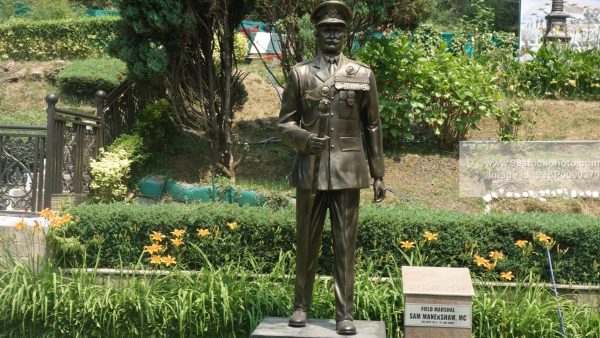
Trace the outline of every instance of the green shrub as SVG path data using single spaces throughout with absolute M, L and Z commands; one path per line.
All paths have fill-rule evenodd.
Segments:
M 114 141 L 107 149 L 110 153 L 111 152 L 122 150 L 125 151 L 134 163 L 138 163 L 142 161 L 146 158 L 146 155 L 142 153 L 143 145 L 143 141 L 140 136 L 134 133 L 135 134 L 123 134 L 118 137 Z
M 126 71 L 126 64 L 118 59 L 105 58 L 103 59 L 94 59 L 76 60 L 66 66 L 56 77 L 57 82 L 63 93 L 85 97 L 93 97 L 96 91 L 101 89 L 108 93 L 114 89 L 124 80 Z
M 71 1 L 67 0 L 30 0 L 26 3 L 29 3 L 29 10 L 26 15 L 28 18 L 40 20 L 50 20 L 72 18 L 77 16 L 79 11 L 81 13 L 83 12 L 81 8 L 72 7 Z
M 12 17 L 16 16 L 16 12 L 17 8 L 15 8 L 15 5 L 13 1 L 8 2 L 2 1 L 0 3 L 0 20 L 6 20 Z
M 248 55 L 248 50 L 249 42 L 244 33 L 240 32 L 236 32 L 234 36 L 234 59 L 239 63 L 243 62 Z M 213 58 L 216 64 L 220 64 L 221 60 L 220 59 L 220 46 L 217 42 L 213 51 Z M 213 40 L 218 41 L 216 34 Z
M 133 127 L 133 131 L 142 137 L 146 146 L 148 147 L 151 152 L 156 152 L 165 150 L 165 146 L 169 138 L 167 136 L 174 132 L 175 129 L 169 117 L 169 116 L 174 114 L 175 109 L 171 103 L 165 99 L 160 100 L 147 104 L 137 118 L 137 120 Z
M 563 47 L 553 44 L 542 46 L 534 56 L 533 60 L 520 64 L 514 64 L 519 85 L 519 89 L 527 95 L 538 97 L 544 97 L 578 99 L 600 100 L 600 54 L 598 50 L 577 51 L 569 47 Z
M 443 266 L 462 266 L 473 267 L 473 253 L 484 255 L 493 250 L 502 250 L 507 257 L 498 268 L 512 271 L 519 277 L 527 275 L 532 271 L 549 280 L 545 255 L 523 256 L 520 249 L 513 244 L 522 239 L 532 241 L 532 234 L 541 231 L 553 237 L 564 252 L 557 259 L 555 273 L 560 282 L 584 282 L 599 283 L 600 279 L 597 258 L 600 240 L 599 223 L 597 218 L 574 215 L 530 214 L 506 215 L 502 214 L 474 215 L 399 206 L 382 207 L 369 205 L 361 208 L 359 223 L 358 242 L 361 257 L 371 262 L 381 271 L 393 261 L 400 261 L 402 256 L 398 247 L 401 240 L 419 240 L 426 230 L 439 233 L 439 240 L 428 246 L 428 264 Z M 89 259 L 93 259 L 101 252 L 99 266 L 110 267 L 135 264 L 141 257 L 146 263 L 148 256 L 142 253 L 144 246 L 150 245 L 149 236 L 153 230 L 168 235 L 175 229 L 186 230 L 185 242 L 196 245 L 204 251 L 210 262 L 218 266 L 237 260 L 250 265 L 248 257 L 264 263 L 267 270 L 271 268 L 281 252 L 293 251 L 295 240 L 295 215 L 292 209 L 286 208 L 275 211 L 265 208 L 218 204 L 165 205 L 145 206 L 122 204 L 77 206 L 69 210 L 80 222 L 66 230 L 67 235 L 76 237 L 86 246 Z M 320 273 L 331 274 L 333 265 L 333 253 L 331 247 L 331 233 L 326 225 L 319 268 Z M 179 260 L 186 263 L 189 268 L 199 268 L 204 260 L 184 245 Z M 202 238 L 197 235 L 197 229 L 206 229 L 211 234 Z M 235 221 L 237 226 L 234 231 L 227 225 Z M 475 272 L 485 274 L 480 269 L 474 268 Z
M 99 158 L 90 160 L 90 169 L 92 180 L 90 185 L 92 200 L 100 202 L 107 202 L 120 201 L 124 200 L 127 194 L 127 185 L 132 166 L 142 161 L 146 156 L 142 154 L 143 142 L 140 136 L 124 134 L 117 138 L 111 146 L 105 151 L 101 149 Z
M 116 8 L 119 0 L 81 0 L 80 2 L 86 7 L 88 8 L 101 9 L 111 9 Z
M 34 60 L 69 59 L 95 57 L 107 55 L 106 49 L 109 42 L 116 36 L 116 24 L 120 19 L 116 17 L 99 17 L 95 18 L 83 18 L 52 20 L 13 19 L 0 23 L 0 59 L 12 59 L 21 61 Z
M 452 39 L 451 50 L 456 54 L 465 54 L 473 57 L 480 58 L 490 55 L 509 56 L 513 58 L 517 56 L 519 46 L 519 42 L 515 34 L 501 31 L 494 31 L 495 12 L 493 7 L 485 1 L 481 0 L 474 0 L 469 5 L 469 14 L 462 17 L 459 21 L 457 26 L 454 30 L 454 34 Z
M 499 98 L 499 87 L 495 84 L 496 78 L 488 69 L 475 60 L 464 55 L 455 55 L 445 51 L 445 46 L 439 45 L 433 53 L 431 45 L 422 45 L 402 35 L 395 38 L 371 39 L 359 53 L 359 58 L 370 65 L 378 77 L 378 90 L 380 95 L 381 115 L 384 133 L 384 137 L 394 143 L 407 139 L 412 140 L 419 129 L 431 129 L 442 148 L 450 149 L 455 147 L 458 141 L 465 139 L 469 130 L 477 127 L 482 117 L 490 116 L 496 112 L 496 102 Z

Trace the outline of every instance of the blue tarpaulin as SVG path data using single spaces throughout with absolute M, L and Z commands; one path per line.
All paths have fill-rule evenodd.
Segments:
M 116 10 L 93 9 L 88 9 L 90 8 L 86 9 L 86 15 L 94 17 L 103 16 L 118 16 L 119 14 L 120 13 Z
M 256 21 L 251 21 L 243 20 L 241 26 L 242 24 L 243 29 L 247 30 L 249 33 L 252 32 L 270 32 L 270 31 L 267 26 L 264 22 Z

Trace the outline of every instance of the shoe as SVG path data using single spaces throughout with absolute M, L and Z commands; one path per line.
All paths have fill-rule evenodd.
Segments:
M 292 327 L 304 327 L 306 326 L 307 318 L 307 312 L 302 310 L 295 310 L 292 314 L 289 319 L 288 325 Z
M 340 321 L 336 321 L 336 330 L 338 334 L 343 335 L 356 335 L 356 329 L 352 321 L 350 320 L 344 320 Z

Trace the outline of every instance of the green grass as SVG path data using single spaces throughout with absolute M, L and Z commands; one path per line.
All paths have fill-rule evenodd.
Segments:
M 60 88 L 47 81 L 34 81 L 26 77 L 18 81 L 5 83 L 0 86 L 0 125 L 22 125 L 45 126 L 47 119 L 45 98 L 48 94 L 53 93 L 59 94 L 59 100 L 57 107 L 85 113 L 89 113 L 94 111 L 94 95 L 83 98 L 73 96 L 60 93 Z M 30 70 L 36 68 L 48 69 L 54 67 L 50 62 L 19 62 L 14 69 L 26 69 Z
M 156 337 L 247 337 L 265 316 L 288 316 L 291 309 L 294 266 L 291 253 L 281 255 L 275 270 L 271 274 L 257 275 L 239 268 L 233 263 L 219 269 L 213 268 L 207 260 L 203 269 L 190 274 L 175 270 L 170 274 L 162 276 L 118 275 L 108 276 L 76 269 L 68 272 L 48 266 L 38 275 L 19 263 L 0 266 L 0 336 L 119 337 L 147 336 Z M 516 288 L 504 287 L 478 287 L 473 304 L 473 337 L 562 337 L 555 308 L 560 303 L 569 337 L 598 337 L 600 314 L 596 311 L 563 298 L 555 299 L 549 290 L 538 285 L 530 279 L 520 282 Z M 404 304 L 400 278 L 381 280 L 381 273 L 365 262 L 358 263 L 355 287 L 355 319 L 384 320 L 389 337 L 402 337 L 403 310 Z M 329 278 L 316 282 L 310 317 L 316 318 L 334 318 L 333 283 Z M 400 276 L 399 266 L 389 265 L 389 273 L 396 277 Z
M 7 113 L 3 112 L 0 115 L 0 125 L 16 125 L 39 126 L 45 126 L 47 121 L 46 114 L 42 114 L 37 110 L 29 110 L 12 113 Z

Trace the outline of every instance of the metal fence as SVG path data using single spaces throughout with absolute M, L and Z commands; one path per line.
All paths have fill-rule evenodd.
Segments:
M 73 193 L 81 193 L 89 191 L 90 176 L 89 169 L 89 160 L 97 155 L 98 149 L 103 146 L 102 112 L 79 113 L 63 109 L 57 107 L 58 97 L 54 94 L 50 94 L 46 97 L 48 118 L 47 129 L 47 181 L 45 195 L 45 200 L 51 200 L 52 194 Z M 96 99 L 102 99 L 98 95 Z
M 96 93 L 96 110 L 87 112 L 77 112 L 57 107 L 59 100 L 57 95 L 51 93 L 46 97 L 47 107 L 47 127 L 11 126 L 0 126 L 0 212 L 7 213 L 36 212 L 51 206 L 53 196 L 67 194 L 85 194 L 89 192 L 91 179 L 89 163 L 91 159 L 97 156 L 100 148 L 110 144 L 118 135 L 130 131 L 136 120 L 137 115 L 150 99 L 157 96 L 155 92 L 139 93 L 134 83 L 126 82 L 107 95 L 103 90 Z
M 111 144 L 118 135 L 131 131 L 139 113 L 146 105 L 149 101 L 161 97 L 164 92 L 164 88 L 152 89 L 143 88 L 132 82 L 126 81 L 107 95 L 102 92 L 98 92 L 96 100 L 97 104 L 97 111 L 102 111 L 104 133 L 103 137 L 106 144 Z M 104 98 L 99 99 L 98 95 Z
M 46 127 L 20 126 L 0 126 L 0 210 L 7 213 L 40 210 L 44 203 L 43 195 L 46 146 Z

